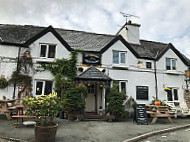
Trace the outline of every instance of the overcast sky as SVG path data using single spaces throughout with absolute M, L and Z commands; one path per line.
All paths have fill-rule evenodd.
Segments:
M 183 53 L 190 58 L 190 49 L 189 51 L 190 43 L 190 0 L 0 0 L 0 24 L 11 24 L 32 25 L 47 26 L 52 25 L 53 27 L 57 27 L 67 29 L 79 30 L 98 33 L 111 34 L 115 34 L 119 29 L 127 20 L 120 13 L 121 12 L 138 16 L 140 18 L 132 17 L 128 17 L 127 21 L 128 20 L 131 20 L 136 23 L 141 24 L 140 31 L 140 35 L 141 39 L 151 40 L 156 41 L 168 43 L 170 42 L 179 50 Z

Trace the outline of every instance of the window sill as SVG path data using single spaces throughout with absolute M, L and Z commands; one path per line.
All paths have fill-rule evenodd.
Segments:
M 47 63 L 51 63 L 55 61 L 55 58 L 40 58 L 36 59 L 36 62 L 39 63 L 44 63 L 42 62 Z
M 128 65 L 124 64 L 114 64 L 113 63 L 112 68 L 117 68 L 128 69 L 130 67 Z
M 181 73 L 175 70 L 167 70 L 166 73 L 169 74 L 180 75 Z

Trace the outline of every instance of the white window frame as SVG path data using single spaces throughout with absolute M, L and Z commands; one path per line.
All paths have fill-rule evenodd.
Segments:
M 175 87 L 167 87 L 171 89 L 172 93 L 172 101 L 168 101 L 168 95 L 167 97 L 168 93 L 166 96 L 167 103 L 168 102 L 179 102 L 179 92 L 178 94 L 179 88 Z M 177 91 L 177 96 L 178 100 L 174 100 L 174 89 L 178 90 Z
M 39 57 L 42 58 L 46 58 L 52 59 L 50 58 L 48 56 L 49 50 L 49 46 L 52 45 L 54 45 L 55 47 L 55 54 L 54 58 L 51 58 L 54 59 L 56 57 L 56 44 L 52 44 L 40 43 Z M 46 46 L 46 53 L 45 57 L 41 57 L 41 48 L 42 44 L 44 46 Z
M 166 68 L 166 70 L 171 70 L 176 71 L 177 69 L 177 59 L 173 58 L 166 58 L 165 62 Z M 170 61 L 170 69 L 167 69 L 167 65 L 166 60 L 169 59 Z M 172 61 L 175 61 L 175 69 L 173 69 Z
M 127 57 L 127 52 L 125 51 L 121 51 L 113 50 L 112 53 L 112 63 L 115 64 L 126 64 L 127 63 L 127 59 L 126 61 Z M 118 63 L 114 63 L 113 61 L 114 61 L 113 57 L 114 59 L 113 54 L 115 52 L 119 52 L 119 54 L 118 61 L 119 59 Z M 121 63 L 121 54 L 124 53 L 125 55 L 125 63 Z
M 119 81 L 119 92 L 122 92 L 121 83 L 125 82 L 123 83 L 125 83 L 125 91 L 127 95 L 127 85 L 128 81 L 125 80 L 125 81 Z
M 47 81 L 51 81 L 52 83 L 52 89 L 53 87 L 53 81 L 51 80 L 35 80 L 35 95 L 37 95 L 36 92 L 37 86 L 37 82 L 42 82 L 43 83 L 42 88 L 42 94 L 44 94 L 45 90 L 45 82 Z M 52 90 L 53 92 L 53 89 Z

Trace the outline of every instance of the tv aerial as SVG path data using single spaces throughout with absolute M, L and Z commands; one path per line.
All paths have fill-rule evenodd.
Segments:
M 122 16 L 126 18 L 126 22 L 127 20 L 128 17 L 140 18 L 140 17 L 135 15 L 129 14 L 122 12 L 119 13 L 123 15 Z

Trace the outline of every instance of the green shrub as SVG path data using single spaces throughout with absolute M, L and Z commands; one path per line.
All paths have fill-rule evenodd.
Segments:
M 87 92 L 85 88 L 83 88 L 80 86 L 76 87 L 72 87 L 67 90 L 63 96 L 63 108 L 66 113 L 71 114 L 82 114 L 84 113 L 85 105 L 85 100 L 86 92 Z
M 108 113 L 110 113 L 110 115 L 114 115 L 116 119 L 117 118 L 118 118 L 122 116 L 125 112 L 125 108 L 123 104 L 124 99 L 125 101 L 125 97 L 124 93 L 118 91 L 117 86 L 115 83 L 112 88 L 111 87 L 110 92 L 107 97 L 108 101 L 108 103 L 106 111 Z

